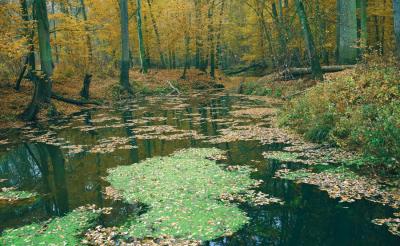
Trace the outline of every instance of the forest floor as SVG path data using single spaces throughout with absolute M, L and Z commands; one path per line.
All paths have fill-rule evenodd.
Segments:
M 169 83 L 185 91 L 198 87 L 199 89 L 211 87 L 215 83 L 224 85 L 226 89 L 235 90 L 243 79 L 239 77 L 228 78 L 218 73 L 214 82 L 207 74 L 194 69 L 188 70 L 186 79 L 181 79 L 182 70 L 174 69 L 176 70 L 150 70 L 148 74 L 144 75 L 137 70 L 130 71 L 130 79 L 134 82 L 134 86 L 137 94 L 168 93 L 174 92 Z M 25 80 L 21 84 L 21 90 L 17 92 L 14 88 L 14 81 L 0 81 L 0 96 L 0 128 L 7 128 L 13 126 L 24 125 L 18 120 L 18 116 L 25 109 L 31 100 L 33 87 L 29 81 Z M 118 84 L 118 78 L 107 78 L 93 77 L 90 89 L 90 93 L 91 99 L 104 101 L 106 103 L 111 102 L 114 96 L 115 89 Z M 79 99 L 79 94 L 82 87 L 82 77 L 76 77 L 74 78 L 56 79 L 53 83 L 53 91 L 65 97 Z M 82 110 L 82 107 L 54 100 L 52 100 L 58 112 L 63 115 L 68 115 Z M 39 119 L 46 118 L 46 115 L 39 115 Z
M 137 70 L 131 70 L 130 75 L 131 81 L 134 81 L 134 86 L 137 94 L 166 94 L 174 92 L 170 84 L 183 91 L 188 91 L 192 89 L 204 89 L 211 88 L 215 84 L 223 84 L 226 90 L 237 93 L 241 83 L 247 90 L 241 93 L 255 96 L 271 96 L 277 98 L 283 98 L 290 95 L 308 88 L 316 84 L 314 80 L 302 79 L 286 81 L 272 81 L 265 77 L 261 78 L 257 77 L 245 77 L 241 76 L 233 77 L 227 77 L 218 72 L 214 81 L 206 74 L 194 69 L 188 70 L 186 79 L 181 78 L 182 72 L 179 68 L 174 70 L 150 70 L 148 74 L 144 75 Z M 12 126 L 24 125 L 18 120 L 18 116 L 26 108 L 31 99 L 33 86 L 29 81 L 23 80 L 20 92 L 14 90 L 14 82 L 0 82 L 0 94 L 2 95 L 0 99 L 0 128 L 6 128 Z M 115 92 L 114 88 L 118 85 L 118 78 L 107 78 L 93 77 L 90 89 L 90 93 L 91 99 L 104 101 L 106 103 L 111 102 L 114 96 Z M 79 99 L 79 95 L 82 85 L 82 78 L 80 77 L 60 79 L 59 78 L 53 82 L 53 90 L 57 93 L 69 98 Z M 54 100 L 52 100 L 58 112 L 63 115 L 68 115 L 82 110 L 82 106 L 78 106 Z M 328 74 L 329 78 L 342 76 L 348 71 L 332 74 Z M 46 115 L 39 115 L 39 119 L 46 118 Z

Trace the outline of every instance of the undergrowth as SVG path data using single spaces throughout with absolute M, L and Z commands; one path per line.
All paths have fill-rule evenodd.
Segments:
M 400 164 L 400 73 L 395 63 L 370 61 L 360 65 L 349 75 L 345 77 L 341 77 L 319 84 L 300 97 L 293 100 L 285 106 L 279 116 L 281 125 L 289 127 L 304 135 L 309 140 L 316 142 L 326 142 L 352 150 L 358 150 L 364 154 L 363 163 L 373 164 L 398 173 Z
M 262 84 L 263 83 L 252 82 L 242 83 L 239 93 L 242 94 L 248 95 L 265 96 L 281 97 L 282 95 L 282 90 L 279 88 L 271 88 Z

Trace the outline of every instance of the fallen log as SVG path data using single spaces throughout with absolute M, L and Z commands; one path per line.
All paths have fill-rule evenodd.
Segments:
M 311 74 L 312 72 L 311 68 L 289 68 L 283 72 L 283 75 L 299 76 L 304 75 Z M 323 73 L 330 73 L 342 71 L 348 69 L 356 68 L 355 67 L 355 65 L 336 65 L 332 66 L 322 66 L 322 69 Z
M 296 77 L 312 74 L 311 68 L 289 68 L 285 70 L 284 71 L 272 73 L 260 78 L 257 82 L 262 83 L 260 82 L 270 81 L 291 80 L 296 79 Z M 322 66 L 322 69 L 323 73 L 328 73 L 339 72 L 347 69 L 351 69 L 355 68 L 355 65 L 336 65 L 332 66 Z
M 173 91 L 171 94 L 175 92 L 179 95 L 181 94 L 179 90 L 168 80 L 167 81 L 167 82 Z
M 60 95 L 56 93 L 52 92 L 52 93 L 51 97 L 56 100 L 71 104 L 78 105 L 78 106 L 91 105 L 101 105 L 101 103 L 97 101 L 89 100 L 78 100 L 70 98 L 67 98 Z
M 267 67 L 268 66 L 262 63 L 255 63 L 248 65 L 248 66 L 236 68 L 229 69 L 225 69 L 224 72 L 227 75 L 231 76 L 246 72 L 247 72 L 250 70 L 258 70 L 256 69 L 262 70 L 266 70 Z

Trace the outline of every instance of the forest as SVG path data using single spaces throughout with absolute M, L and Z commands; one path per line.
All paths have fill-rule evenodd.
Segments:
M 400 245 L 400 0 L 0 0 L 0 155 L 0 245 L 235 245 Z

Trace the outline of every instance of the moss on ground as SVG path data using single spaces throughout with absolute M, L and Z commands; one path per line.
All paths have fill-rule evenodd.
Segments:
M 72 212 L 64 217 L 52 219 L 43 223 L 35 223 L 15 229 L 9 229 L 5 231 L 0 238 L 0 244 L 3 245 L 74 245 L 80 245 L 80 235 L 93 225 L 99 215 L 100 214 L 91 210 L 83 209 L 79 209 Z
M 138 217 L 131 217 L 122 229 L 134 237 L 143 238 L 147 237 L 158 238 L 167 235 L 176 238 L 203 240 L 209 240 L 234 233 L 247 223 L 249 219 L 235 204 L 223 201 L 219 198 L 224 194 L 239 194 L 244 193 L 256 185 L 257 181 L 250 179 L 250 168 L 240 168 L 236 170 L 228 171 L 223 169 L 214 161 L 206 158 L 223 153 L 217 149 L 187 149 L 176 153 L 169 157 L 161 158 L 157 157 L 129 166 L 123 166 L 110 170 L 107 180 L 111 183 L 112 187 L 119 192 L 128 203 L 143 203 L 149 206 L 148 211 Z

